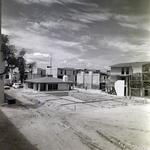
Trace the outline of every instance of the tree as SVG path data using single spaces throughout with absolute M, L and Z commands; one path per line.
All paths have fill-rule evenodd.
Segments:
M 25 71 L 26 61 L 24 57 L 26 53 L 25 49 L 22 49 L 19 53 L 17 60 L 17 65 L 20 75 L 20 80 L 22 84 L 24 80 Z
M 4 101 L 4 84 L 3 77 L 4 76 L 0 75 L 0 103 L 1 105 Z M 0 40 L 0 74 L 2 74 L 3 70 L 3 65 L 4 63 L 2 58 L 1 47 L 1 37 Z M 0 16 L 0 38 L 1 36 L 1 14 Z M 1 13 L 1 0 L 0 1 L 0 15 Z
M 27 64 L 29 72 L 31 73 L 31 79 L 32 77 L 33 70 L 36 66 L 36 62 L 31 62 Z
M 1 73 L 0 74 L 0 75 L 4 75 L 5 74 L 11 69 L 12 69 L 16 68 L 17 64 L 17 60 L 15 54 L 16 51 L 15 46 L 11 45 L 10 45 L 8 36 L 3 34 L 1 36 L 1 50 L 3 58 L 3 61 L 5 61 L 5 67 L 3 72 Z

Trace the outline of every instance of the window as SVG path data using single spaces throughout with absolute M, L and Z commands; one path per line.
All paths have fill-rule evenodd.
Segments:
M 66 69 L 64 74 L 66 75 Z
M 52 84 L 48 84 L 48 90 L 52 90 L 53 88 L 52 89 Z
M 58 88 L 58 84 L 53 84 L 53 90 L 57 90 Z
M 129 74 L 129 67 L 127 67 L 126 70 L 126 74 Z
M 63 72 L 64 71 L 60 70 L 60 74 L 63 74 Z
M 6 73 L 5 79 L 9 79 L 9 75 L 7 74 Z
M 121 74 L 124 74 L 124 68 L 121 69 Z

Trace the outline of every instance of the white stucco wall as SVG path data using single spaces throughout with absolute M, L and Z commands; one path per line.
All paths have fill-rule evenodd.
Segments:
M 81 79 L 81 74 L 77 74 L 77 83 L 79 84 L 83 83 L 83 79 Z
M 85 82 L 85 86 L 87 84 L 90 84 L 89 75 L 90 74 L 85 74 L 84 78 Z
M 59 83 L 58 86 L 58 90 L 63 91 L 68 91 L 69 89 L 69 84 L 65 83 Z
M 84 79 L 84 77 L 85 73 L 83 72 L 79 73 L 77 75 L 77 83 L 79 84 L 83 84 L 84 82 L 85 77 Z
M 52 69 L 51 67 L 51 73 L 53 76 L 54 77 L 58 78 L 57 77 L 58 73 L 58 68 L 57 67 L 53 67 Z
M 116 75 L 121 74 L 121 68 L 118 68 L 114 67 L 116 68 L 111 68 L 111 75 Z
M 93 84 L 95 85 L 99 85 L 100 81 L 100 74 L 93 74 Z
M 142 66 L 133 66 L 132 69 L 133 69 L 133 73 L 142 73 Z
M 126 68 L 128 67 L 112 67 L 111 70 L 111 75 L 122 75 L 122 74 L 121 71 L 122 73 L 122 68 L 124 68 L 124 75 L 126 75 Z M 129 74 L 133 74 L 132 73 L 133 68 L 129 67 Z

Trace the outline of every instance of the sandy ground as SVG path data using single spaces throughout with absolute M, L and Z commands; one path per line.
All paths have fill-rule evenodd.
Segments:
M 33 90 L 21 89 L 12 89 L 7 91 L 7 93 L 16 98 L 21 102 L 14 105 L 6 105 L 0 108 L 10 120 L 28 140 L 40 150 L 150 150 L 150 108 L 149 99 L 135 98 L 131 99 L 123 97 L 119 97 L 105 94 L 99 91 L 91 90 L 87 90 L 71 91 L 69 96 L 62 96 L 59 92 L 57 97 L 57 91 L 54 95 L 49 92 L 46 93 L 42 92 L 37 92 Z

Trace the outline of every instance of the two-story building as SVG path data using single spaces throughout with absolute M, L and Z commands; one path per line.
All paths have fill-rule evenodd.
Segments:
M 63 76 L 66 75 L 68 76 L 68 80 L 71 81 L 76 84 L 77 80 L 77 73 L 80 73 L 81 71 L 81 69 L 70 68 L 66 67 L 62 68 L 54 67 L 50 69 L 50 72 L 52 76 L 56 78 L 63 79 Z
M 81 71 L 81 73 L 78 73 L 77 76 L 77 86 L 80 88 L 95 89 L 105 90 L 106 86 L 107 76 L 108 78 L 106 71 L 105 73 L 100 71 L 90 70 L 91 71 L 86 72 L 88 71 Z
M 114 87 L 115 82 L 119 80 L 124 80 L 125 85 L 124 88 L 124 96 L 141 96 L 141 97 L 145 96 L 149 96 L 150 94 L 150 62 L 132 62 L 130 63 L 122 63 L 110 66 L 111 68 L 111 72 L 110 77 L 108 81 L 108 89 L 110 89 L 113 87 Z

